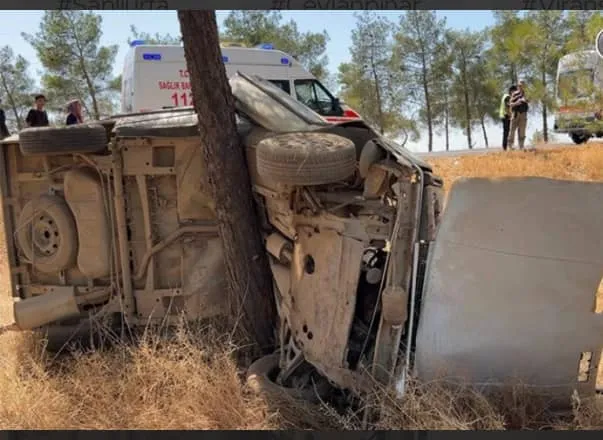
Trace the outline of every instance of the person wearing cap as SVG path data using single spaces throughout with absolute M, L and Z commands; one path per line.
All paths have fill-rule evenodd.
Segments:
M 72 125 L 79 124 L 83 122 L 83 118 L 81 113 L 82 107 L 81 109 L 81 104 L 79 100 L 76 99 L 69 102 L 67 106 L 67 110 L 68 114 L 66 120 L 66 125 Z
M 1 107 L 0 110 L 0 139 L 3 139 L 11 135 L 7 127 L 6 122 L 6 116 L 4 111 Z M 0 104 L 1 106 L 2 102 L 0 99 Z
M 35 103 L 34 107 L 29 112 L 26 118 L 26 122 L 28 127 L 41 127 L 48 126 L 49 122 L 47 113 L 44 109 L 46 101 L 45 95 L 40 94 L 35 96 Z
M 517 89 L 517 85 L 513 85 L 508 89 L 508 93 L 504 94 L 501 100 L 499 111 L 499 116 L 501 120 L 503 127 L 503 132 L 502 147 L 506 152 L 508 143 L 510 128 L 511 112 L 509 103 L 510 103 L 511 94 Z
M 508 148 L 513 149 L 515 134 L 516 131 L 517 133 L 519 148 L 523 151 L 525 139 L 527 123 L 528 101 L 525 95 L 525 83 L 522 79 L 518 84 L 518 88 L 511 95 L 509 103 L 511 111 L 511 118 Z

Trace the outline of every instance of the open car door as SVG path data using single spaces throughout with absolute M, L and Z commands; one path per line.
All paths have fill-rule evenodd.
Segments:
M 530 387 L 568 398 L 575 389 L 582 394 L 594 393 L 603 343 L 603 314 L 596 310 L 597 296 L 603 274 L 603 183 L 564 181 L 541 178 L 510 178 L 500 180 L 478 179 L 461 180 L 453 186 L 428 262 L 416 337 L 414 371 L 420 380 L 429 381 L 444 377 L 479 386 L 486 385 L 497 386 L 517 380 Z

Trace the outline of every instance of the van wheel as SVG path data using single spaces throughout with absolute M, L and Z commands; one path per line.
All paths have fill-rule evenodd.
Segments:
M 318 133 L 289 133 L 264 139 L 257 144 L 257 171 L 260 176 L 277 183 L 299 186 L 309 186 L 333 183 L 345 180 L 354 174 L 356 170 L 356 151 L 354 143 L 346 138 L 332 134 Z
M 45 273 L 56 273 L 74 266 L 76 261 L 78 247 L 76 225 L 72 213 L 64 200 L 58 196 L 44 195 L 29 202 L 25 205 L 18 218 L 16 239 L 19 247 L 29 262 L 38 270 Z
M 38 127 L 23 129 L 19 134 L 19 141 L 22 154 L 27 155 L 55 155 L 81 153 L 83 154 L 100 152 L 107 148 L 107 134 L 105 128 L 99 124 L 81 124 L 64 127 Z
M 315 403 L 319 402 L 320 398 L 324 398 L 330 389 L 329 383 L 325 380 L 319 382 L 315 387 L 311 386 L 306 388 L 291 388 L 280 385 L 276 382 L 276 378 L 279 372 L 279 353 L 273 353 L 259 359 L 252 363 L 248 370 L 247 375 L 246 383 L 255 393 L 260 394 L 269 395 L 273 397 L 286 396 Z
M 571 133 L 570 136 L 572 140 L 575 144 L 582 144 L 587 142 L 589 138 L 589 136 L 582 134 L 575 133 Z

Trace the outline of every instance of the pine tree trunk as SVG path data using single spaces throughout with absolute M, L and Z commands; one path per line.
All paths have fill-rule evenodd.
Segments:
M 14 115 L 18 130 L 21 130 L 22 126 L 22 121 L 16 104 L 13 95 L 9 89 L 6 80 L 5 76 L 0 72 L 0 77 L 2 81 L 2 85 L 9 102 L 12 111 Z
M 486 148 L 489 148 L 489 142 L 488 140 L 487 133 L 485 125 L 485 120 L 483 116 L 480 119 L 480 121 L 482 129 L 485 145 Z
M 462 77 L 463 85 L 464 105 L 465 109 L 466 129 L 466 133 L 468 149 L 472 149 L 473 147 L 471 128 L 471 112 L 469 94 L 469 86 L 467 76 L 465 59 L 463 59 L 463 66 Z
M 425 99 L 425 106 L 427 122 L 428 136 L 428 152 L 432 152 L 433 148 L 433 118 L 431 104 L 431 98 L 429 88 L 429 79 L 427 63 L 424 52 L 421 53 L 422 59 L 422 78 L 423 88 Z
M 547 82 L 546 73 L 543 68 L 541 78 L 545 95 L 542 104 L 542 112 L 543 134 L 543 139 L 544 143 L 548 143 L 548 122 L 547 99 L 548 95 L 547 88 Z
M 204 161 L 207 167 L 208 183 L 214 198 L 223 246 L 233 312 L 239 314 L 242 310 L 241 323 L 254 337 L 264 352 L 272 351 L 274 344 L 274 327 L 276 312 L 271 273 L 260 233 L 260 226 L 252 194 L 250 175 L 247 167 L 244 148 L 241 143 L 236 129 L 234 101 L 222 60 L 215 11 L 186 10 L 178 12 L 187 65 L 190 75 L 194 106 L 199 118 L 199 129 Z
M 445 133 L 446 151 L 449 151 L 449 140 L 450 142 L 449 135 L 449 123 L 450 118 L 449 113 L 450 112 L 449 93 L 447 85 L 445 85 L 445 92 L 444 90 L 445 96 Z

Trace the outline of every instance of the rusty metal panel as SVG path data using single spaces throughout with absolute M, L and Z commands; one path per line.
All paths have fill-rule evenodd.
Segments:
M 540 178 L 512 178 L 503 180 L 467 179 L 454 184 L 430 258 L 416 340 L 415 372 L 421 380 L 432 380 L 444 375 L 478 384 L 495 384 L 520 379 L 524 384 L 566 394 L 575 389 L 584 392 L 594 392 L 597 366 L 603 344 L 603 315 L 595 313 L 595 297 L 603 272 L 603 183 L 563 181 Z M 579 364 L 582 352 L 592 353 L 590 376 L 583 382 L 578 381 Z
M 291 293 L 286 300 L 287 307 L 292 313 L 287 318 L 297 344 L 303 348 L 306 358 L 311 362 L 319 362 L 325 368 L 339 368 L 345 365 L 348 340 L 356 303 L 356 287 L 359 279 L 364 243 L 355 239 L 341 235 L 336 231 L 324 228 L 317 233 L 313 228 L 299 226 L 298 230 L 299 236 L 294 248 L 292 267 Z

